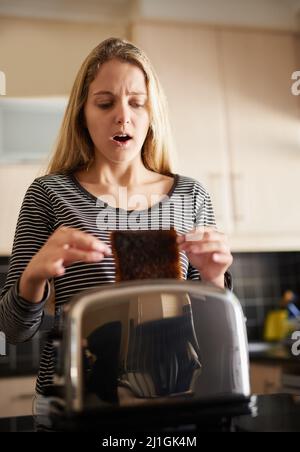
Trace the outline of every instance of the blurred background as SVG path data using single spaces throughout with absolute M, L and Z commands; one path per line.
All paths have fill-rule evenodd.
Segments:
M 300 162 L 300 98 L 292 90 L 294 71 L 300 71 L 300 0 L 29 0 L 0 0 L 0 70 L 6 75 L 6 95 L 0 98 L 0 289 L 5 281 L 17 217 L 25 191 L 34 178 L 42 174 L 54 143 L 74 78 L 82 62 L 92 48 L 105 38 L 116 36 L 131 40 L 146 51 L 152 61 L 167 95 L 176 152 L 174 172 L 193 177 L 202 182 L 211 194 L 219 228 L 229 235 L 234 257 L 232 269 L 235 292 L 242 304 L 247 320 L 248 337 L 253 346 L 250 350 L 253 391 L 266 393 L 287 390 L 299 392 L 299 378 L 288 380 L 287 375 L 299 375 L 297 358 L 290 355 L 288 347 L 282 347 L 272 354 L 273 347 L 287 340 L 292 330 L 297 328 L 298 312 L 290 305 L 300 308 L 300 213 L 299 196 Z M 0 358 L 0 392 L 7 395 L 0 403 L 0 416 L 27 411 L 44 336 L 51 325 L 51 316 L 45 316 L 43 328 L 31 342 L 8 348 L 7 356 Z M 280 312 L 289 326 L 274 323 L 274 313 Z

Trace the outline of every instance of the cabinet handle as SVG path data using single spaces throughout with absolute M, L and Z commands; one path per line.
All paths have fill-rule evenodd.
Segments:
M 234 222 L 244 222 L 246 217 L 245 212 L 245 198 L 244 187 L 245 187 L 243 174 L 238 173 L 231 173 L 232 183 L 232 194 L 233 210 Z
M 212 197 L 214 201 L 214 209 L 216 210 L 217 222 L 219 221 L 223 221 L 224 219 L 224 204 L 222 201 L 222 182 L 223 174 L 221 173 L 209 173 L 209 190 Z

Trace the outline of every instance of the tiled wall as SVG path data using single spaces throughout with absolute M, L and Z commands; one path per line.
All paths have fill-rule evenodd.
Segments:
M 300 252 L 280 253 L 234 253 L 234 260 L 231 270 L 233 277 L 234 291 L 241 302 L 243 308 L 247 319 L 247 328 L 249 340 L 261 340 L 263 337 L 263 329 L 265 316 L 268 311 L 279 306 L 279 301 L 284 291 L 289 289 L 292 290 L 300 297 Z

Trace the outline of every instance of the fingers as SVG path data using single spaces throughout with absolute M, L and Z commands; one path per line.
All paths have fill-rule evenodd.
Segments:
M 50 264 L 51 267 L 54 267 L 49 269 L 49 274 L 55 277 L 56 276 L 60 276 L 64 274 L 65 273 L 64 260 L 61 258 L 56 261 L 53 262 L 52 265 Z
M 59 227 L 50 237 L 44 246 L 34 258 L 31 267 L 34 267 L 34 273 L 40 277 L 46 278 L 60 276 L 64 274 L 67 266 L 79 261 L 87 263 L 100 262 L 104 257 L 112 254 L 110 247 L 90 234 L 84 232 L 73 228 L 63 227 Z
M 218 242 L 223 243 L 229 247 L 228 240 L 227 236 L 223 233 L 216 230 L 212 228 L 202 228 L 202 230 L 193 230 L 185 234 L 181 235 L 177 235 L 177 244 L 181 246 L 186 245 L 193 245 L 198 244 L 201 242 Z
M 55 241 L 58 246 L 73 248 L 86 251 L 93 251 L 107 255 L 107 256 L 111 254 L 111 250 L 109 246 L 92 235 L 82 231 L 76 229 L 63 226 L 57 230 L 57 234 L 55 238 Z
M 233 260 L 233 258 L 231 254 L 225 253 L 227 254 L 219 253 L 214 253 L 212 257 L 213 261 L 220 264 L 226 264 L 230 266 L 232 264 Z
M 37 267 L 35 272 L 41 274 L 43 277 L 47 278 L 55 276 L 59 276 L 65 273 L 65 267 L 79 261 L 87 263 L 100 262 L 104 258 L 104 254 L 102 253 L 91 251 L 91 252 L 74 249 L 65 247 L 62 249 L 56 247 L 55 249 L 45 249 L 39 256 L 37 255 L 35 259 L 36 267 Z
M 185 236 L 183 235 L 177 235 L 177 237 L 176 241 L 178 245 L 179 245 L 185 242 Z
M 180 244 L 184 242 L 188 242 L 206 240 L 219 240 L 221 239 L 226 241 L 227 237 L 223 233 L 218 231 L 215 227 L 199 227 L 192 230 L 185 234 L 177 236 L 177 243 Z
M 230 249 L 227 236 L 213 228 L 204 227 L 195 229 L 186 234 L 176 236 L 179 250 L 186 252 L 187 257 L 189 261 L 199 272 L 203 281 L 208 281 L 220 287 L 224 287 L 224 275 L 226 271 L 232 263 L 233 259 Z
M 63 256 L 63 260 L 66 265 L 73 263 L 77 261 L 80 261 L 88 263 L 89 262 L 97 262 L 101 261 L 104 257 L 104 252 L 92 251 L 85 251 L 70 247 L 64 245 L 63 250 L 64 248 Z
M 226 265 L 232 263 L 232 256 L 231 254 L 227 236 L 214 228 L 208 227 L 195 229 L 186 234 L 177 236 L 177 242 L 181 251 L 184 251 L 188 254 L 192 254 L 196 257 L 201 255 L 210 254 L 211 258 L 214 262 Z
M 79 261 L 87 263 L 99 262 L 107 256 L 112 254 L 110 247 L 92 235 L 76 229 L 63 226 L 57 229 L 49 238 L 42 248 L 33 257 L 27 266 L 27 273 L 31 275 L 31 279 L 38 282 L 63 275 L 66 271 L 66 267 L 74 263 Z
M 220 241 L 195 241 L 191 242 L 186 242 L 181 245 L 181 250 L 188 252 L 192 252 L 194 254 L 217 253 L 220 253 L 225 254 L 230 252 L 229 248 L 224 242 Z
M 89 262 L 100 262 L 104 257 L 112 254 L 110 247 L 90 234 L 84 232 L 73 228 L 61 227 L 59 233 L 56 245 L 59 250 L 63 249 L 63 253 L 62 256 L 64 265 L 69 265 L 75 262 L 80 261 L 88 263 Z

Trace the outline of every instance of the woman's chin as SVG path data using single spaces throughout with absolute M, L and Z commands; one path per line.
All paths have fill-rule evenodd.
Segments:
M 131 161 L 136 158 L 140 155 L 140 151 L 138 151 L 131 149 L 125 149 L 127 150 L 121 149 L 117 149 L 112 152 L 108 154 L 106 154 L 106 158 L 111 161 L 114 162 L 127 162 Z

